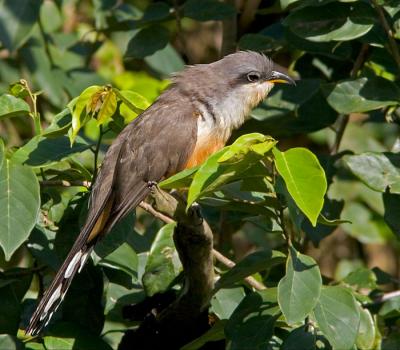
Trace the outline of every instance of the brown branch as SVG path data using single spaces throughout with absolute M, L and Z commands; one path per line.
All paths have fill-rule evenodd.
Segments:
M 162 203 L 158 202 L 157 210 L 150 204 L 145 202 L 141 202 L 139 206 L 151 214 L 155 217 L 166 223 L 170 223 L 175 222 L 171 217 L 164 214 L 163 212 L 167 212 L 170 216 L 174 209 L 173 210 L 175 204 L 171 206 L 170 204 Z M 236 265 L 234 262 L 215 249 L 212 249 L 212 252 L 215 259 L 227 267 L 232 268 Z M 259 282 L 251 276 L 249 276 L 244 279 L 250 286 L 257 290 L 262 290 L 266 289 L 266 286 Z M 158 189 L 159 193 L 156 195 L 160 196 L 160 192 L 164 193 L 163 197 L 165 198 L 166 193 L 159 190 Z M 173 198 L 172 196 L 168 195 L 168 196 Z
M 378 14 L 379 19 L 388 37 L 389 44 L 389 48 L 395 60 L 399 70 L 400 72 L 400 54 L 399 49 L 397 44 L 392 30 L 385 16 L 385 14 L 383 8 L 378 4 L 376 0 L 372 0 L 372 5 L 373 3 L 374 7 Z

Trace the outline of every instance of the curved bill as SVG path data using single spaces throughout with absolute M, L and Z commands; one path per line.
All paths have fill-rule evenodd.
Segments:
M 294 85 L 296 85 L 295 81 L 292 78 L 285 74 L 277 71 L 272 71 L 271 77 L 268 80 L 269 82 L 274 83 L 284 83 Z

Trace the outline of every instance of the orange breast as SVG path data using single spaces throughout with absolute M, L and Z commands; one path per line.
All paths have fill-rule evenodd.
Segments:
M 202 137 L 197 140 L 196 145 L 194 151 L 186 164 L 185 168 L 191 168 L 201 164 L 212 154 L 224 147 L 225 143 L 222 139 L 214 136 L 212 137 Z

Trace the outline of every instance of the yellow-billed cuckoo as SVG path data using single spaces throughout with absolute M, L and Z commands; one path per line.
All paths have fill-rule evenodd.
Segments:
M 233 129 L 240 127 L 248 117 L 251 110 L 265 98 L 275 83 L 295 83 L 292 79 L 276 69 L 272 61 L 265 56 L 256 52 L 242 51 L 227 56 L 213 63 L 190 66 L 173 77 L 171 86 L 146 110 L 128 125 L 124 129 L 109 147 L 92 190 L 88 215 L 85 223 L 78 237 L 50 286 L 46 291 L 31 319 L 26 333 L 36 335 L 45 327 L 62 301 L 75 274 L 82 269 L 93 247 L 98 240 L 110 231 L 115 223 L 136 207 L 148 194 L 152 184 L 180 171 L 200 164 L 211 154 L 222 148 L 230 136 Z

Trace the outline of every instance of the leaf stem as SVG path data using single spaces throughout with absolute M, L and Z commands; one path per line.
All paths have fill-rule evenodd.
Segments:
M 371 0 L 374 7 L 378 14 L 378 16 L 382 26 L 384 29 L 388 37 L 389 48 L 398 67 L 399 72 L 398 76 L 400 76 L 400 55 L 399 48 L 394 37 L 393 31 L 392 30 L 385 16 L 384 10 L 383 10 L 382 6 L 379 5 L 376 0 Z

